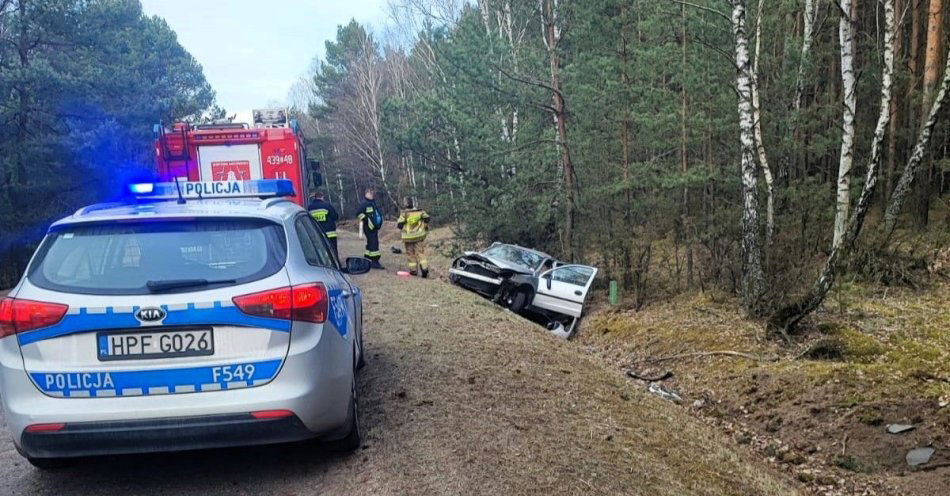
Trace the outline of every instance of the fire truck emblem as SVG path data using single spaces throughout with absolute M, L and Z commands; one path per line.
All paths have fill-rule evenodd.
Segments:
M 250 162 L 246 160 L 238 160 L 236 161 L 217 161 L 211 163 L 212 181 L 236 181 L 251 180 Z

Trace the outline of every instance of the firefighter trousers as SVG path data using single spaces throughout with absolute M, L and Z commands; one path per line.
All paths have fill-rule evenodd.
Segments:
M 428 263 L 425 252 L 425 240 L 419 241 L 405 241 L 404 244 L 405 249 L 408 260 L 408 267 L 411 274 L 417 274 L 417 268 L 423 271 L 428 271 Z
M 366 244 L 364 256 L 371 261 L 378 262 L 381 256 L 381 253 L 379 249 L 379 237 L 378 239 L 379 231 L 377 230 L 365 230 L 364 233 L 366 237 Z
M 339 260 L 338 247 L 338 241 L 336 236 L 333 236 L 328 238 L 329 244 L 334 256 Z

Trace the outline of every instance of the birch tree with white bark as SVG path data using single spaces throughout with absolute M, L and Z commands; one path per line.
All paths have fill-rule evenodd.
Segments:
M 837 181 L 833 238 L 833 248 L 838 246 L 843 238 L 851 203 L 850 192 L 851 173 L 853 162 L 855 129 L 856 83 L 854 69 L 854 42 L 853 21 L 851 17 L 855 0 L 839 0 L 839 33 L 843 112 L 842 117 L 842 134 Z
M 764 0 L 759 0 L 756 23 L 756 37 L 751 77 L 751 92 L 753 111 L 755 143 L 759 161 L 766 184 L 766 245 L 771 247 L 774 231 L 774 199 L 775 193 L 773 176 L 763 140 L 761 110 L 759 91 L 759 64 L 761 48 L 763 8 Z
M 806 69 L 810 61 L 811 50 L 814 40 L 814 28 L 816 21 L 820 0 L 805 0 L 803 16 L 803 34 L 801 51 L 795 89 L 794 106 L 794 110 L 800 110 L 802 105 L 804 89 L 803 90 Z
M 884 218 L 884 228 L 888 239 L 896 226 L 898 216 L 899 216 L 926 154 L 933 129 L 937 122 L 938 116 L 950 90 L 950 51 L 945 56 L 946 61 L 943 78 L 938 88 L 926 120 L 920 131 L 913 151 L 904 168 L 892 194 L 890 202 L 887 207 Z
M 744 0 L 730 0 L 732 9 L 731 20 L 734 43 L 738 100 L 739 132 L 741 157 L 742 209 L 741 233 L 742 239 L 742 267 L 741 294 L 743 306 L 747 314 L 755 314 L 759 308 L 765 285 L 759 230 L 759 215 L 757 175 L 755 152 L 755 121 L 752 97 L 753 80 L 749 52 L 749 43 L 746 28 L 746 6 Z
M 885 26 L 883 55 L 884 59 L 880 97 L 880 109 L 871 145 L 864 186 L 851 216 L 847 221 L 839 243 L 835 243 L 817 279 L 808 293 L 800 300 L 779 310 L 769 320 L 769 327 L 779 332 L 787 339 L 789 334 L 801 320 L 819 307 L 823 302 L 834 283 L 840 269 L 840 265 L 854 247 L 874 195 L 879 175 L 884 139 L 891 118 L 890 103 L 892 95 L 894 64 L 895 17 L 893 0 L 883 0 Z
M 391 200 L 395 209 L 399 208 L 397 200 L 399 193 L 393 186 L 389 173 L 389 165 L 383 143 L 381 105 L 388 87 L 385 71 L 375 42 L 370 35 L 366 34 L 361 41 L 362 48 L 357 59 L 352 62 L 347 76 L 345 97 L 339 103 L 339 129 L 346 141 L 362 160 L 370 166 Z

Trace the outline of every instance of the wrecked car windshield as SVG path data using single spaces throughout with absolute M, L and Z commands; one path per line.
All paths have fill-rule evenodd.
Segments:
M 544 258 L 537 254 L 511 245 L 495 245 L 482 253 L 487 256 L 523 266 L 533 270 L 540 266 Z

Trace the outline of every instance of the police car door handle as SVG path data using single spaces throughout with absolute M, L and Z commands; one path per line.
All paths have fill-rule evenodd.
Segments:
M 575 289 L 574 294 L 579 296 L 582 295 L 582 291 L 578 290 L 576 290 Z

